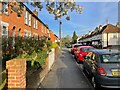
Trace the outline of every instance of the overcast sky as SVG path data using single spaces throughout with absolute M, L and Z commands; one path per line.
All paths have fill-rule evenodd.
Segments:
M 93 31 L 95 28 L 101 24 L 103 27 L 106 23 L 106 19 L 108 19 L 108 23 L 113 24 L 115 25 L 118 20 L 118 3 L 117 1 L 119 0 L 105 0 L 101 2 L 100 1 L 102 0 L 85 0 L 83 1 L 85 2 L 81 2 L 84 0 L 76 0 L 80 2 L 77 2 L 77 4 L 79 4 L 83 6 L 84 7 L 83 12 L 83 14 L 79 14 L 74 11 L 75 12 L 70 12 L 69 14 L 71 19 L 69 20 L 71 21 L 67 21 L 64 16 L 62 19 L 62 35 L 64 36 L 68 35 L 72 36 L 74 31 L 76 31 L 77 35 L 80 36 L 89 32 L 89 31 Z M 55 20 L 54 21 L 54 16 L 50 14 L 46 11 L 45 7 L 41 10 L 43 11 L 39 11 L 39 17 L 46 25 L 47 23 L 51 31 L 52 30 L 58 37 L 59 35 L 59 22 Z M 29 5 L 27 5 L 30 10 L 34 10 L 34 8 Z M 44 1 L 43 4 L 45 4 Z M 98 2 L 95 2 L 96 1 Z

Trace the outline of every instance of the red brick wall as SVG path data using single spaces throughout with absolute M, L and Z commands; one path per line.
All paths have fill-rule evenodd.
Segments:
M 17 17 L 17 13 L 12 10 L 10 6 L 8 8 L 8 15 L 2 14 L 0 16 L 2 17 L 2 21 L 8 23 L 9 23 L 9 28 L 8 26 L 9 32 L 9 36 L 13 35 L 12 34 L 12 29 L 15 25 L 15 33 L 17 37 L 19 28 L 21 28 L 20 35 L 23 36 L 24 36 L 24 31 L 25 29 L 33 33 L 30 34 L 34 35 L 32 34 L 35 33 L 36 33 L 40 36 L 47 36 L 47 33 L 45 33 L 46 28 L 47 29 L 45 25 L 42 25 L 44 24 L 36 19 L 38 22 L 38 29 L 33 28 L 33 24 L 34 26 L 33 22 L 33 18 L 36 18 L 31 15 L 31 26 L 26 25 L 24 22 L 24 11 L 22 12 L 21 17 Z M 43 33 L 42 31 L 43 29 Z
M 18 33 L 19 28 L 21 28 L 21 33 L 22 31 L 21 36 L 25 35 L 24 34 L 24 29 L 27 27 L 24 27 L 24 11 L 21 16 L 22 17 L 17 17 L 17 13 L 12 10 L 10 6 L 8 8 L 8 15 L 3 14 L 1 15 L 2 17 L 2 21 L 3 21 L 7 23 L 9 23 L 8 31 L 9 29 L 8 33 L 9 31 L 9 36 L 13 35 L 12 34 L 12 29 L 15 25 L 16 28 L 15 29 L 16 36 Z
M 18 60 L 15 59 L 11 60 L 10 60 L 6 62 L 6 66 L 8 78 L 7 82 L 8 80 L 7 85 L 8 83 L 8 88 L 26 88 L 26 59 L 18 59 L 20 60 L 16 59 Z
M 50 37 L 52 42 L 56 41 L 55 40 L 54 34 L 51 30 L 50 33 Z

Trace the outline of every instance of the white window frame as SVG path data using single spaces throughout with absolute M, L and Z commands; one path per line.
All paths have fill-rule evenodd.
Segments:
M 12 39 L 13 42 L 13 46 L 15 43 L 15 29 L 13 29 L 12 31 L 12 35 L 13 41 Z
M 24 12 L 24 23 L 27 24 L 28 24 L 28 13 L 25 7 Z
M 8 4 L 6 2 L 2 2 L 2 12 L 7 15 L 8 15 Z M 7 10 L 7 11 L 6 12 L 6 10 Z
M 24 37 L 31 37 L 31 31 L 25 29 L 24 32 Z
M 5 35 L 7 36 L 8 39 L 8 28 L 9 24 L 5 22 L 2 22 L 1 20 L 1 26 L 2 32 L 2 36 Z M 3 26 L 7 27 L 6 28 L 7 33 L 5 34 L 3 34 Z
M 36 21 L 34 17 L 33 24 L 34 29 L 36 26 L 36 22 L 35 24 Z
M 50 37 L 50 31 L 48 29 L 48 37 Z
M 36 25 L 36 29 L 38 29 L 38 23 L 37 19 L 35 23 Z
M 32 14 L 28 13 L 28 25 L 31 26 L 31 15 Z
M 33 33 L 33 35 L 37 40 L 38 38 L 38 34 L 37 33 Z
M 114 39 L 118 39 L 118 37 L 117 33 L 113 33 L 113 37 Z

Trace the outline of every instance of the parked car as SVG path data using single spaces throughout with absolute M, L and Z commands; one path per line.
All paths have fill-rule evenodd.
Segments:
M 83 62 L 83 69 L 87 74 L 89 77 L 94 88 L 99 87 L 117 88 L 120 88 L 120 51 L 116 50 L 107 50 L 109 49 L 101 50 L 96 50 L 98 49 L 94 50 L 90 52 L 86 55 L 85 60 Z
M 71 44 L 67 44 L 66 48 L 67 47 L 68 48 L 72 48 L 72 45 Z
M 72 45 L 71 54 L 75 55 L 74 54 L 75 50 L 76 52 L 77 47 L 82 46 L 82 44 L 74 44 Z
M 75 56 L 74 56 L 77 62 L 78 63 L 82 63 L 84 59 L 84 58 L 87 54 L 88 52 L 94 49 L 94 47 L 92 46 L 81 46 L 79 47 L 78 47 L 75 53 Z

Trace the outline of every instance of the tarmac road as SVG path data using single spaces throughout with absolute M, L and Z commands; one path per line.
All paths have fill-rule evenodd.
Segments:
M 59 57 L 55 62 L 54 65 L 53 65 L 51 70 L 45 78 L 41 84 L 41 86 L 39 87 L 44 88 L 86 88 L 92 90 L 93 90 L 93 89 L 89 81 L 85 75 L 84 74 L 82 70 L 82 65 L 80 65 L 76 64 L 76 63 L 72 55 L 71 54 L 69 49 L 65 48 L 63 48 L 63 49 L 60 56 Z

